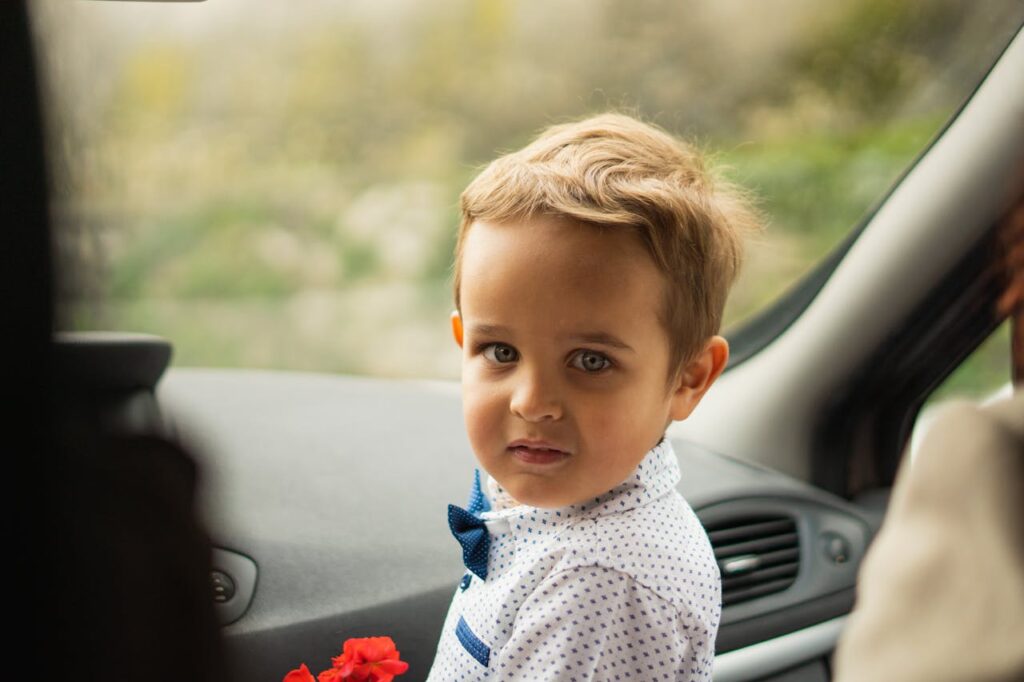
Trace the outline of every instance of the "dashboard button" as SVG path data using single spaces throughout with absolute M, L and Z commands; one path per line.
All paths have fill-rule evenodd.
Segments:
M 228 601 L 235 595 L 235 585 L 233 580 L 225 573 L 221 571 L 215 570 L 211 572 L 211 583 L 213 591 L 214 601 L 218 603 L 223 603 Z
M 828 532 L 821 535 L 821 547 L 826 558 L 831 562 L 835 564 L 843 564 L 850 560 L 850 546 L 847 540 L 838 534 L 832 532 Z

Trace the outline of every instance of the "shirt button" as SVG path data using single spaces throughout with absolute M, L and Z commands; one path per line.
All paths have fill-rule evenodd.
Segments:
M 460 584 L 460 590 L 464 591 L 468 588 L 471 583 L 472 579 L 472 575 L 470 573 L 466 573 L 463 577 Z

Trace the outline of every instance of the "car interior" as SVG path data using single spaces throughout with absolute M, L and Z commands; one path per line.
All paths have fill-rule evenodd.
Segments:
M 3 170 L 0 207 L 9 238 L 2 270 L 14 309 L 10 330 L 22 360 L 10 368 L 8 421 L 41 445 L 11 510 L 29 514 L 54 480 L 69 501 L 51 506 L 30 528 L 40 549 L 21 568 L 44 589 L 36 646 L 69 646 L 98 667 L 119 660 L 142 667 L 169 657 L 179 662 L 165 679 L 278 680 L 301 662 L 324 666 L 346 638 L 387 634 L 397 642 L 411 681 L 426 679 L 449 603 L 463 570 L 443 513 L 449 503 L 464 503 L 476 462 L 465 437 L 457 381 L 370 378 L 313 372 L 174 366 L 174 338 L 118 331 L 54 333 L 45 150 L 25 4 L 3 7 Z M 935 138 L 852 232 L 785 294 L 729 337 L 734 350 L 730 366 L 693 415 L 668 430 L 683 473 L 679 488 L 707 529 L 722 576 L 723 607 L 714 666 L 715 682 L 817 682 L 831 679 L 830 657 L 856 599 L 857 568 L 884 518 L 888 494 L 925 401 L 1001 323 L 991 311 L 1002 285 L 992 266 L 999 251 L 995 228 L 1019 193 L 1024 144 L 1024 36 L 1019 25 L 986 76 Z M 80 572 L 58 559 L 68 546 L 86 559 Z

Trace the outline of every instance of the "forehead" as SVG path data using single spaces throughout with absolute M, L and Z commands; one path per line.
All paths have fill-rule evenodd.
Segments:
M 657 323 L 664 298 L 665 280 L 637 235 L 627 229 L 606 229 L 557 218 L 542 217 L 523 221 L 497 223 L 478 221 L 471 225 L 464 241 L 461 264 L 460 307 L 465 320 L 472 325 L 474 318 L 510 317 L 519 319 L 504 321 L 567 326 L 601 326 L 635 324 L 647 320 Z

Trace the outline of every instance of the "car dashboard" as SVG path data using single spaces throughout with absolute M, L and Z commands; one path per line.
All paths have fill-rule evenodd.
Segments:
M 475 463 L 463 431 L 458 384 L 247 370 L 174 369 L 161 380 L 157 394 L 163 420 L 197 456 L 201 473 L 201 512 L 215 544 L 213 589 L 232 663 L 239 678 L 276 681 L 300 662 L 325 667 L 347 637 L 391 635 L 409 666 L 408 681 L 426 678 L 450 598 L 464 570 L 446 522 L 446 504 L 466 501 Z M 707 528 L 723 578 L 723 612 L 716 648 L 715 680 L 826 680 L 828 657 L 853 599 L 857 567 L 878 524 L 876 515 L 796 479 L 681 440 L 672 440 L 683 473 L 679 488 Z

